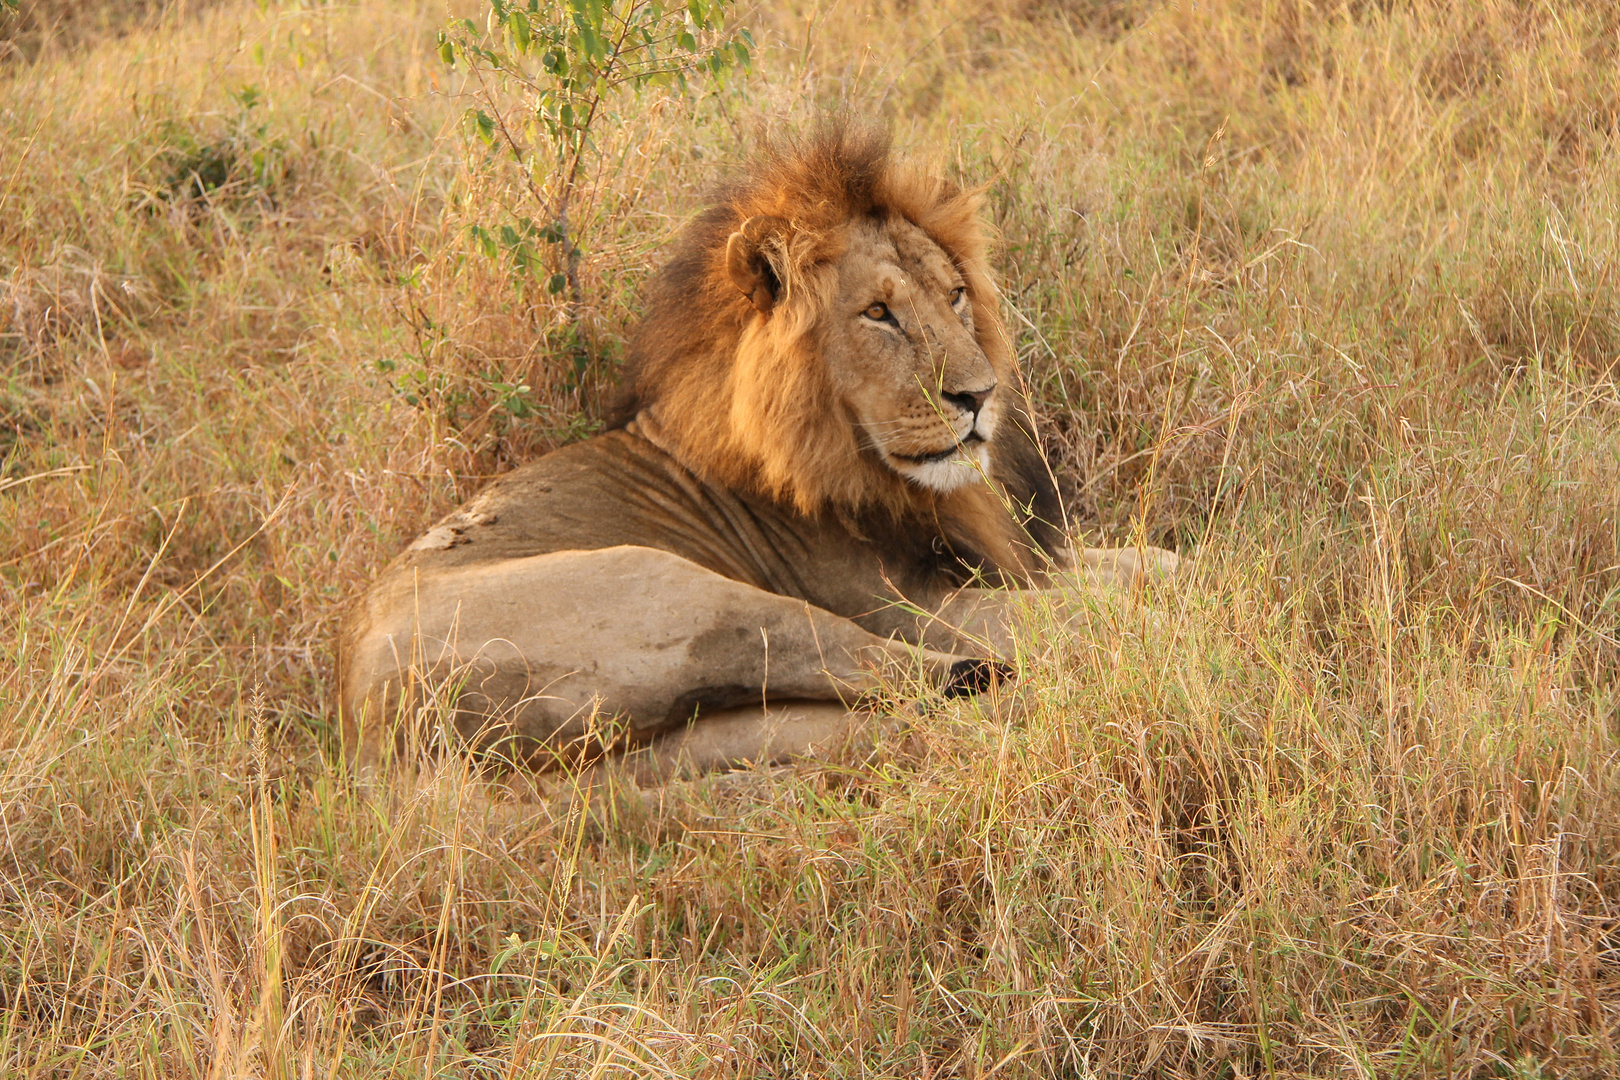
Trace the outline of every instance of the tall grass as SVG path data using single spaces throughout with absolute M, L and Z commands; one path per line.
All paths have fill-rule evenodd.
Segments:
M 1609 1076 L 1616 1071 L 1620 826 L 1616 692 L 1620 639 L 1619 14 L 1599 0 L 1367 3 L 1036 0 L 987 12 L 962 0 L 869 5 L 784 4 L 743 12 L 763 46 L 753 75 L 718 97 L 627 101 L 592 185 L 580 349 L 565 302 L 470 242 L 467 228 L 525 208 L 509 174 L 460 128 L 461 87 L 431 52 L 440 5 L 173 5 L 12 25 L 0 76 L 0 1072 L 30 1076 L 734 1075 L 739 1076 Z M 591 431 L 646 273 L 753 131 L 841 101 L 891 122 L 901 145 L 988 189 L 1011 320 L 1045 435 L 1091 542 L 1146 538 L 1196 556 L 1192 578 L 1149 600 L 1031 609 L 1016 694 L 935 708 L 866 756 L 574 802 L 450 757 L 371 789 L 351 783 L 335 747 L 328 646 L 340 607 L 408 537 L 502 468 Z

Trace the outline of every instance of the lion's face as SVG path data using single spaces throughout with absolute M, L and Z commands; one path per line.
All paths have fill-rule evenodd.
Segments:
M 943 493 L 984 478 L 1001 408 L 997 372 L 976 339 L 972 302 L 965 279 L 946 252 L 920 228 L 899 215 L 858 220 L 850 224 L 846 251 L 838 261 L 835 297 L 820 329 L 820 349 L 834 390 L 864 443 L 891 468 L 919 484 Z

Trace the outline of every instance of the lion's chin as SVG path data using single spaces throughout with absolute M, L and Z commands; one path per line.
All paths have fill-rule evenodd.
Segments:
M 920 486 L 942 493 L 947 493 L 968 485 L 980 482 L 988 475 L 989 461 L 989 448 L 987 442 L 979 441 L 972 445 L 956 447 L 953 451 L 925 459 L 890 458 L 891 465 L 904 476 Z

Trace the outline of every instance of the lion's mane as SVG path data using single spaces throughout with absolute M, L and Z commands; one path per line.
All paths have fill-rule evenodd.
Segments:
M 835 513 L 846 519 L 910 527 L 928 522 L 969 561 L 1018 579 L 1065 548 L 1061 506 L 1046 463 L 1038 450 L 986 255 L 988 242 L 980 217 L 981 194 L 893 157 L 886 132 L 840 120 L 825 123 L 806 136 L 768 142 L 747 174 L 720 190 L 712 205 L 685 229 L 670 260 L 649 284 L 645 314 L 632 334 L 621 391 L 609 414 L 609 426 L 623 426 L 644 409 L 654 409 L 663 439 L 684 463 L 714 483 L 791 503 L 805 514 Z M 969 286 L 977 341 L 995 369 L 1009 406 L 992 447 L 992 485 L 972 484 L 943 495 L 910 482 L 863 449 L 856 427 L 839 404 L 817 346 L 817 328 L 828 314 L 848 224 L 864 216 L 900 215 L 922 229 L 952 258 Z M 728 268 L 728 239 L 753 218 L 776 226 L 767 242 L 777 299 L 767 315 L 740 292 Z

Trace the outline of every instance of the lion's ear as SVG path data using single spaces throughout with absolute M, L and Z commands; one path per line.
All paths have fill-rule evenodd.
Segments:
M 781 295 L 784 276 L 773 260 L 773 256 L 780 259 L 788 223 L 779 218 L 768 216 L 756 216 L 746 219 L 728 239 L 726 251 L 727 268 L 731 281 L 761 313 L 770 314 Z

